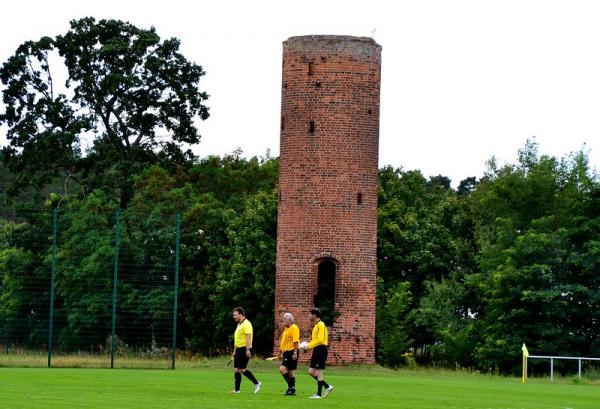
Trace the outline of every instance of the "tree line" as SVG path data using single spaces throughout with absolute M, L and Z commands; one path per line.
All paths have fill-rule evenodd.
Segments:
M 160 273 L 162 262 L 143 252 L 150 240 L 158 249 L 172 241 L 173 231 L 161 228 L 167 215 L 182 214 L 178 334 L 177 346 L 195 353 L 220 354 L 229 346 L 232 307 L 243 304 L 257 329 L 255 348 L 266 354 L 272 349 L 275 271 L 278 159 L 269 157 L 245 159 L 239 151 L 222 157 L 197 158 L 187 147 L 200 141 L 197 122 L 208 117 L 207 94 L 201 90 L 202 68 L 180 55 L 178 39 L 161 40 L 154 29 L 143 30 L 121 21 L 87 18 L 73 21 L 67 34 L 24 43 L 0 69 L 3 100 L 0 121 L 8 129 L 0 163 L 0 315 L 2 331 L 9 331 L 11 319 L 32 309 L 30 304 L 40 299 L 22 284 L 26 277 L 43 279 L 49 260 L 48 247 L 33 244 L 46 239 L 50 221 L 31 211 L 17 221 L 20 208 L 58 208 L 68 216 L 68 239 L 61 241 L 58 251 L 64 282 L 82 282 L 110 264 L 108 215 L 117 210 L 129 219 L 123 245 L 151 266 L 145 274 Z M 500 165 L 490 158 L 482 178 L 466 178 L 454 189 L 446 176 L 426 177 L 419 171 L 385 167 L 379 170 L 377 342 L 378 362 L 392 366 L 402 365 L 409 349 L 424 363 L 510 372 L 516 369 L 522 342 L 537 354 L 600 356 L 600 184 L 584 150 L 558 158 L 540 154 L 535 140 L 527 140 L 515 163 Z M 160 319 L 165 293 L 139 294 L 130 288 L 129 304 L 143 326 L 146 314 Z M 59 341 L 74 348 L 83 341 L 75 335 L 100 324 L 86 321 L 83 315 L 72 314 L 64 318 L 67 330 Z M 63 305 L 81 303 L 93 311 L 97 294 L 58 292 Z M 57 59 L 63 61 L 68 79 L 60 87 L 51 66 Z M 93 258 L 76 258 L 92 246 Z
M 380 281 L 378 330 L 381 358 L 391 364 L 401 363 L 400 351 L 409 347 L 425 349 L 429 361 L 451 366 L 476 367 L 485 370 L 516 370 L 522 342 L 538 355 L 598 356 L 600 281 L 599 271 L 600 187 L 597 175 L 590 170 L 587 153 L 579 152 L 558 158 L 539 154 L 536 142 L 531 140 L 519 151 L 517 163 L 499 166 L 492 158 L 482 179 L 467 178 L 455 190 L 451 189 L 446 178 L 438 177 L 425 180 L 419 172 L 405 172 L 385 167 L 380 173 L 378 271 Z M 403 347 L 396 350 L 399 341 Z

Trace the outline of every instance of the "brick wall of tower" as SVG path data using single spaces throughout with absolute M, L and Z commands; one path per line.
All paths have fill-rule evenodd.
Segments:
M 291 38 L 283 43 L 282 105 L 281 114 L 279 201 L 278 218 L 275 311 L 275 351 L 278 351 L 282 313 L 293 312 L 302 332 L 302 340 L 309 340 L 311 328 L 307 311 L 312 307 L 317 288 L 317 267 L 320 261 L 330 258 L 336 265 L 335 309 L 337 316 L 330 330 L 330 357 L 328 361 L 333 363 L 374 362 L 376 279 L 378 143 L 379 125 L 380 66 L 381 47 L 369 38 L 341 36 L 305 36 Z

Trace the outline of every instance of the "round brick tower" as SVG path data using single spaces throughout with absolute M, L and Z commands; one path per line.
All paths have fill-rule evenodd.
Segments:
M 310 340 L 311 327 L 308 310 L 314 306 L 320 307 L 330 332 L 330 352 L 328 361 L 332 363 L 375 362 L 375 330 L 378 150 L 381 48 L 372 38 L 318 35 L 314 36 L 291 37 L 283 43 L 282 105 L 281 121 L 275 312 L 275 350 L 279 351 L 279 336 L 282 330 L 281 317 L 284 312 L 293 312 L 302 332 L 302 340 Z

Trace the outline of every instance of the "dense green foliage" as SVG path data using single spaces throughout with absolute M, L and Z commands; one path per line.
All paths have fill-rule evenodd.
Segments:
M 383 168 L 380 173 L 379 229 L 378 336 L 379 361 L 394 366 L 407 362 L 403 354 L 411 348 L 418 361 L 447 365 L 473 366 L 486 370 L 512 371 L 518 366 L 521 343 L 525 342 L 537 354 L 600 356 L 598 313 L 600 300 L 598 271 L 600 260 L 600 183 L 588 168 L 584 152 L 559 159 L 538 155 L 535 143 L 524 146 L 519 163 L 498 168 L 491 163 L 485 177 L 477 183 L 466 182 L 455 191 L 441 178 L 426 179 L 418 172 Z M 171 260 L 168 249 L 174 241 L 173 214 L 182 214 L 181 268 L 178 345 L 192 352 L 221 353 L 230 346 L 231 326 L 231 306 L 244 304 L 257 329 L 256 348 L 266 354 L 272 346 L 278 168 L 276 159 L 244 159 L 236 154 L 221 158 L 210 157 L 185 167 L 150 165 L 136 177 L 135 192 L 121 217 L 126 221 L 122 236 L 122 252 L 150 260 L 134 273 L 140 279 L 160 273 Z M 98 190 L 86 195 L 52 196 L 45 204 L 51 207 L 59 203 L 64 218 L 58 255 L 60 275 L 56 293 L 65 309 L 72 303 L 86 303 L 89 313 L 100 293 L 74 289 L 98 271 L 112 271 L 112 219 L 119 200 Z M 28 212 L 20 223 L 6 217 L 2 223 L 0 261 L 3 283 L 1 290 L 4 336 L 26 344 L 44 336 L 45 322 L 40 320 L 37 333 L 11 334 L 11 320 L 30 309 L 43 309 L 48 297 L 44 292 L 28 294 L 18 282 L 35 275 L 48 276 L 50 219 L 39 212 Z M 129 306 L 140 325 L 153 326 L 147 315 L 168 321 L 170 298 L 159 291 L 146 295 L 126 286 L 119 290 L 129 297 Z M 86 316 L 69 315 L 60 340 L 64 345 L 79 345 L 74 334 L 106 326 L 108 311 L 98 309 L 98 322 L 88 322 Z M 166 248 L 161 259 L 155 260 L 148 243 L 155 249 Z M 102 291 L 110 294 L 110 278 Z
M 427 346 L 426 355 L 418 358 L 448 365 L 476 366 L 488 370 L 511 370 L 517 366 L 521 343 L 525 343 L 539 355 L 599 356 L 600 350 L 597 339 L 600 334 L 599 305 L 600 295 L 598 239 L 600 216 L 598 197 L 600 190 L 599 179 L 589 170 L 586 153 L 580 152 L 561 159 L 539 155 L 534 141 L 529 141 L 519 153 L 518 163 L 498 167 L 491 160 L 485 176 L 476 184 L 466 180 L 456 192 L 433 180 L 427 181 L 416 172 L 393 172 L 390 168 L 382 171 L 379 211 L 379 274 L 384 283 L 381 287 L 392 294 L 379 298 L 382 318 L 403 303 L 411 303 L 410 308 L 402 305 L 395 330 L 404 335 L 395 337 L 404 345 L 406 335 L 411 336 L 413 347 Z M 389 324 L 379 320 L 380 338 L 384 346 Z M 383 361 L 394 364 L 399 358 L 387 355 L 384 348 L 381 355 Z
M 158 341 L 161 327 L 170 326 L 176 213 L 181 215 L 180 275 L 177 345 L 191 353 L 220 354 L 231 346 L 231 308 L 242 304 L 256 327 L 255 349 L 267 355 L 272 347 L 277 201 L 278 159 L 242 159 L 240 151 L 224 157 L 196 158 L 182 150 L 182 143 L 197 143 L 200 139 L 192 119 L 206 118 L 205 95 L 197 88 L 203 70 L 180 55 L 176 38 L 162 42 L 153 30 L 141 30 L 120 21 L 95 21 L 90 18 L 72 22 L 71 30 L 63 36 L 25 43 L 0 69 L 4 107 L 0 120 L 8 126 L 8 145 L 4 147 L 0 163 L 0 343 L 42 347 L 47 334 L 48 276 L 51 261 L 52 209 L 60 209 L 59 239 L 57 244 L 56 343 L 66 349 L 102 349 L 109 327 L 116 212 L 121 212 L 120 243 L 122 277 L 119 285 L 121 320 L 130 325 L 118 333 L 136 345 Z M 392 367 L 404 364 L 409 349 L 418 362 L 511 372 L 518 366 L 522 342 L 537 354 L 600 356 L 600 181 L 587 164 L 587 153 L 580 152 L 561 158 L 540 155 L 535 141 L 528 141 L 519 154 L 517 163 L 499 166 L 491 159 L 482 179 L 467 178 L 454 190 L 449 179 L 441 175 L 427 179 L 417 170 L 382 168 L 379 175 L 377 336 L 379 361 Z M 66 64 L 68 96 L 53 89 L 49 54 L 56 51 Z M 80 151 L 81 138 L 92 135 L 93 143 L 88 152 Z M 158 132 L 168 132 L 168 137 L 159 141 Z
M 175 243 L 174 215 L 180 213 L 182 221 L 180 272 L 179 325 L 180 345 L 194 352 L 221 353 L 231 346 L 229 338 L 232 333 L 231 309 L 243 304 L 257 329 L 255 348 L 266 354 L 272 346 L 277 196 L 277 159 L 246 160 L 234 155 L 222 159 L 211 157 L 187 169 L 175 167 L 172 173 L 157 166 L 150 166 L 136 179 L 136 190 L 127 208 L 121 212 L 119 311 L 127 311 L 128 325 L 119 330 L 119 335 L 133 344 L 150 344 L 151 338 L 141 339 L 140 329 L 168 325 L 172 309 L 173 247 Z M 96 190 L 84 197 L 55 198 L 47 203 L 50 207 L 60 202 L 60 225 L 57 260 L 55 328 L 59 331 L 55 337 L 57 346 L 68 350 L 101 346 L 110 328 L 115 212 L 118 208 L 117 199 Z M 44 211 L 19 212 L 18 222 L 5 218 L 0 225 L 0 272 L 3 278 L 0 294 L 2 301 L 2 341 L 33 347 L 43 345 L 47 335 L 49 266 L 51 249 L 48 237 L 51 232 L 51 213 Z M 142 292 L 136 284 L 163 275 L 169 279 L 158 287 L 144 286 Z M 23 321 L 28 311 L 45 312 L 40 318 L 39 328 Z M 14 334 L 13 330 L 24 327 L 31 331 L 38 328 L 40 336 L 33 339 L 31 333 Z M 11 325 L 11 319 L 21 316 L 21 325 Z M 39 287 L 45 297 L 30 292 Z M 31 274 L 39 274 L 38 278 L 31 280 Z
M 465 278 L 469 287 L 475 289 L 480 309 L 477 315 L 480 338 L 474 352 L 479 365 L 507 367 L 515 364 L 509 359 L 519 351 L 516 343 L 524 342 L 535 347 L 537 354 L 600 356 L 600 314 L 599 236 L 600 218 L 600 185 L 597 178 L 591 175 L 585 153 L 577 153 L 561 160 L 551 157 L 537 155 L 537 145 L 530 143 L 520 152 L 518 164 L 501 167 L 490 166 L 488 177 L 472 195 L 472 206 L 477 227 L 475 233 L 479 255 L 479 270 Z

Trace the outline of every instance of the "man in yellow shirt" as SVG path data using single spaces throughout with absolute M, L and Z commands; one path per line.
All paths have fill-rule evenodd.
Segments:
M 310 311 L 310 321 L 314 326 L 312 332 L 312 338 L 308 345 L 307 349 L 312 349 L 313 351 L 309 367 L 309 375 L 313 377 L 317 382 L 318 388 L 317 393 L 311 396 L 312 399 L 318 399 L 327 397 L 333 390 L 333 386 L 328 384 L 323 378 L 323 371 L 324 371 L 328 353 L 327 344 L 328 346 L 328 331 L 326 325 L 320 320 L 321 314 L 319 308 L 312 308 Z M 322 394 L 324 386 L 325 390 L 323 394 Z
M 288 312 L 283 315 L 284 330 L 281 336 L 280 351 L 282 355 L 282 363 L 279 369 L 280 372 L 289 387 L 285 393 L 286 396 L 294 395 L 296 394 L 295 383 L 295 371 L 297 367 L 299 355 L 299 342 L 300 332 L 299 328 L 294 322 L 295 320 L 293 314 Z
M 238 323 L 234 335 L 234 350 L 233 354 L 234 368 L 234 389 L 230 392 L 236 394 L 240 393 L 241 379 L 242 374 L 248 378 L 254 385 L 254 393 L 257 394 L 261 388 L 261 384 L 250 371 L 246 369 L 251 355 L 253 335 L 253 329 L 250 321 L 245 318 L 245 313 L 243 307 L 238 307 L 233 310 L 233 319 Z

